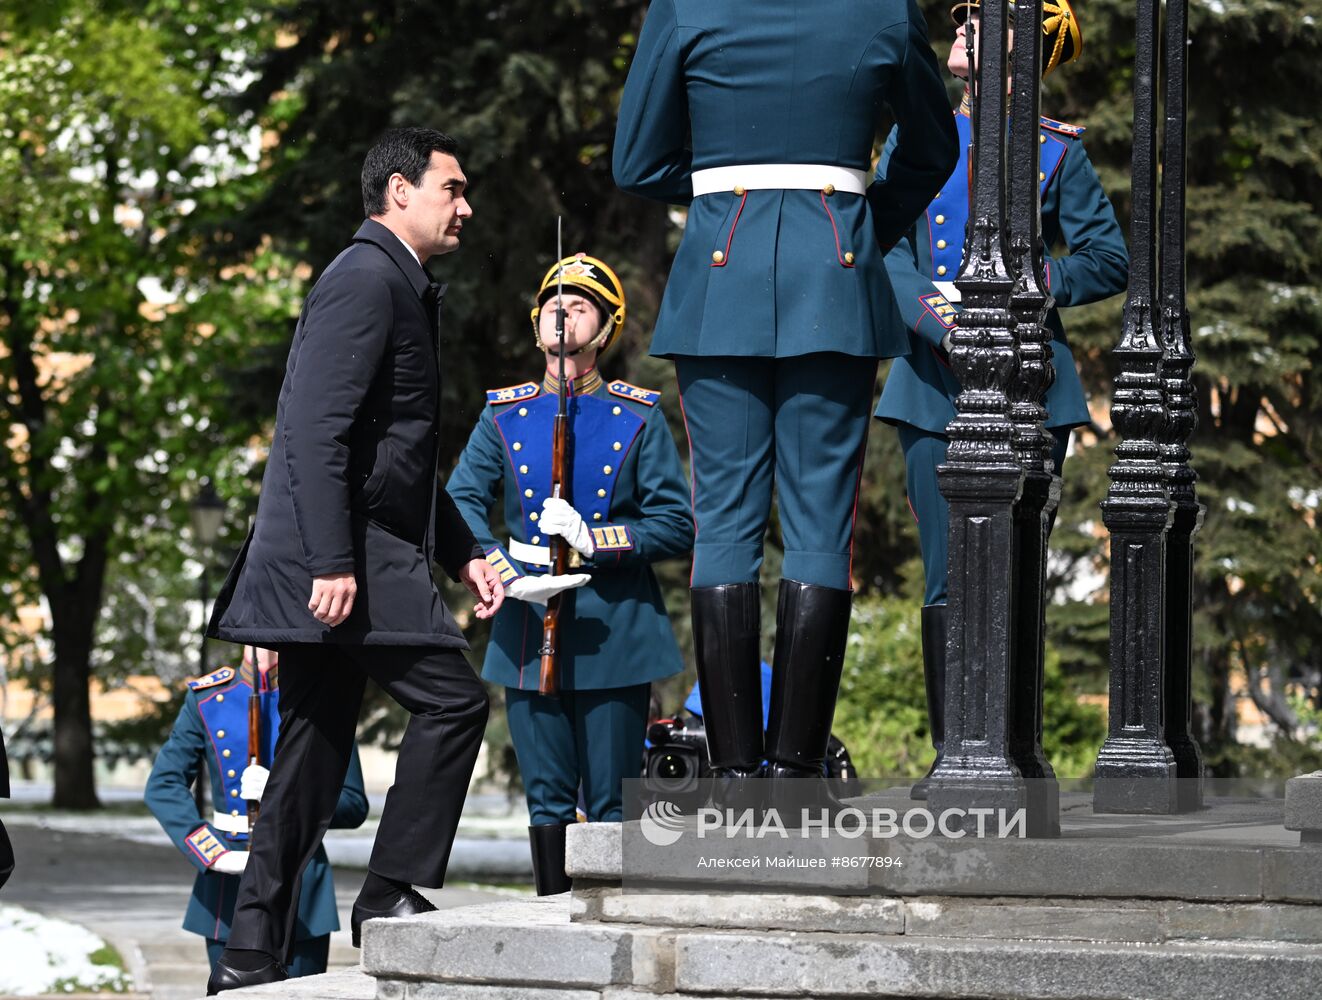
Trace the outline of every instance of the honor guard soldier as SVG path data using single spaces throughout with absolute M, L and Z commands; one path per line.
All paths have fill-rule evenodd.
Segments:
M 600 259 L 578 253 L 550 267 L 539 287 L 531 318 L 537 346 L 546 356 L 546 371 L 538 380 L 493 390 L 446 487 L 500 575 L 509 600 L 495 617 L 482 673 L 487 681 L 504 685 L 509 726 L 527 795 L 537 893 L 564 892 L 571 886 L 564 873 L 565 828 L 575 821 L 580 788 L 588 821 L 618 821 L 622 814 L 622 780 L 640 775 L 652 681 L 679 673 L 684 667 L 651 563 L 688 554 L 694 538 L 685 480 L 676 447 L 655 391 L 600 376 L 596 361 L 619 337 L 626 315 L 625 293 L 616 274 Z M 558 408 L 560 368 L 555 316 L 559 283 L 563 284 L 566 407 L 569 431 L 564 498 L 551 497 L 553 424 Z M 545 602 L 563 593 L 558 645 L 559 695 L 538 694 Z M 571 545 L 571 573 L 549 576 L 553 535 Z M 490 510 L 498 505 L 504 531 L 499 539 L 489 525 Z
M 256 757 L 270 765 L 279 734 L 277 654 L 259 648 L 255 664 L 248 646 L 240 669 L 226 667 L 189 682 L 185 700 L 168 739 L 157 756 L 145 790 L 145 802 L 172 841 L 198 871 L 182 927 L 204 937 L 212 971 L 228 939 L 241 874 L 248 858 L 250 803 L 260 803 L 269 767 L 250 762 L 250 701 L 256 696 L 260 731 Z M 290 977 L 318 974 L 326 970 L 331 932 L 340 929 L 331 870 L 324 848 L 319 846 L 302 875 L 296 938 L 288 968 Z M 330 827 L 357 828 L 369 812 L 356 747 Z M 191 788 L 202 766 L 207 768 L 213 808 L 211 817 L 200 816 Z
M 696 655 L 717 798 L 742 801 L 765 758 L 772 779 L 822 776 L 850 618 L 853 523 L 878 361 L 909 350 L 883 264 L 883 252 L 907 230 L 947 177 L 957 156 L 948 103 L 922 15 L 913 0 L 842 4 L 831 0 L 773 0 L 755 5 L 656 0 L 649 6 L 622 98 L 613 156 L 615 182 L 628 192 L 688 208 L 684 232 L 665 290 L 650 351 L 674 359 L 690 441 L 696 538 L 691 586 Z M 774 482 L 785 555 L 777 612 L 772 701 L 765 736 L 760 712 L 759 577 Z M 899 169 L 869 186 L 866 179 L 885 104 L 900 126 Z M 817 796 L 826 786 L 777 784 L 778 794 Z
M 959 321 L 959 296 L 952 282 L 961 268 L 970 201 L 969 98 L 967 90 L 954 118 L 960 135 L 960 159 L 944 186 L 913 227 L 886 256 L 886 264 L 911 341 L 911 353 L 894 361 L 875 416 L 896 426 L 905 458 L 908 498 L 918 525 L 925 575 L 925 595 L 921 618 L 924 666 L 931 733 L 939 761 L 944 735 L 948 506 L 938 487 L 937 469 L 945 460 L 948 442 L 944 429 L 956 415 L 955 398 L 961 389 L 948 362 L 949 336 Z M 1073 427 L 1088 423 L 1090 412 L 1057 309 L 1101 300 L 1126 289 L 1129 259 L 1120 226 L 1081 141 L 1084 128 L 1043 117 L 1040 122 L 1041 219 L 1048 290 L 1055 301 L 1044 324 L 1052 333 L 1052 361 L 1056 379 L 1046 395 L 1047 427 L 1053 438 L 1052 460 L 1059 475 Z M 1079 24 L 1068 0 L 1047 0 L 1042 7 L 1043 75 L 1079 57 L 1083 44 Z M 969 79 L 965 34 L 970 21 L 977 28 L 980 6 L 975 0 L 951 8 L 957 31 L 947 66 L 955 76 Z M 880 178 L 896 167 L 899 137 L 891 134 L 877 169 Z M 911 794 L 923 800 L 934 764 Z M 1069 255 L 1057 256 L 1052 249 L 1064 245 Z

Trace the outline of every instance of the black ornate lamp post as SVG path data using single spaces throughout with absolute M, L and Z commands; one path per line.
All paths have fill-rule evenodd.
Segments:
M 950 439 L 947 462 L 938 471 L 940 487 L 949 504 L 949 610 L 946 752 L 930 784 L 928 807 L 937 814 L 953 808 L 1029 809 L 1028 786 L 1015 758 L 1013 717 L 1014 661 L 1014 602 L 1016 575 L 1016 509 L 1024 484 L 1024 471 L 1018 459 L 1006 387 L 1016 377 L 1017 357 L 1010 303 L 1014 283 L 1007 244 L 1005 177 L 1007 30 L 1005 0 L 987 0 L 981 6 L 979 56 L 971 76 L 973 135 L 972 207 L 964 262 L 956 282 L 964 308 L 952 338 L 951 363 L 962 389 L 956 401 L 957 415 L 947 428 Z M 1029 815 L 1029 830 L 1040 833 L 1041 822 Z
M 1032 127 L 1009 128 L 1009 246 L 1015 281 L 1011 302 L 1018 371 L 1008 385 L 1014 450 L 1025 475 L 1015 521 L 1017 578 L 1014 601 L 1011 718 L 1013 756 L 1029 786 L 1030 815 L 1040 822 L 1039 835 L 1059 834 L 1059 787 L 1042 747 L 1046 580 L 1049 531 L 1060 499 L 1061 479 L 1050 471 L 1051 438 L 1045 430 L 1045 394 L 1056 378 L 1051 362 L 1051 332 L 1043 325 L 1052 303 L 1044 270 L 1041 224 L 1040 162 L 1041 134 L 1038 128 L 1043 54 L 1041 45 L 1025 44 L 1014 48 L 1011 123 L 1030 123 Z M 1042 0 L 1018 0 L 1014 7 L 1020 24 L 1036 24 L 1042 21 Z
M 1175 757 L 1178 787 L 1177 805 L 1180 812 L 1200 810 L 1203 800 L 1203 767 L 1201 751 L 1191 732 L 1192 604 L 1194 538 L 1202 523 L 1205 509 L 1196 498 L 1197 475 L 1191 466 L 1187 442 L 1198 420 L 1190 374 L 1194 363 L 1186 304 L 1185 263 L 1186 121 L 1188 21 L 1187 0 L 1168 0 L 1165 33 L 1165 121 L 1162 180 L 1162 227 L 1160 261 L 1161 340 L 1165 351 L 1162 371 L 1168 418 L 1162 440 L 1162 450 L 1174 516 L 1166 544 L 1166 570 L 1165 719 L 1167 744 Z
M 1114 353 L 1119 368 L 1113 393 L 1112 420 L 1121 437 L 1106 499 L 1102 503 L 1103 519 L 1111 535 L 1110 678 L 1108 736 L 1096 760 L 1094 807 L 1097 812 L 1170 813 L 1176 810 L 1176 767 L 1165 733 L 1165 679 L 1167 607 L 1167 535 L 1173 519 L 1163 441 L 1170 434 L 1163 377 L 1166 358 L 1157 326 L 1156 195 L 1160 0 L 1138 0 L 1134 93 L 1133 200 L 1130 279 L 1121 340 Z

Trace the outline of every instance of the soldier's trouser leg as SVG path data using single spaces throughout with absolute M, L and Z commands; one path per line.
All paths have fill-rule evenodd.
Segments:
M 292 957 L 286 968 L 291 978 L 321 974 L 326 971 L 328 962 L 330 934 L 296 941 L 293 948 Z
M 776 487 L 784 547 L 783 579 L 820 587 L 849 591 L 854 522 L 872 406 L 877 361 L 829 352 L 776 361 L 774 417 Z
M 611 689 L 574 691 L 575 734 L 587 819 L 592 822 L 619 822 L 623 816 L 622 780 L 640 778 L 650 698 L 651 684 L 647 683 Z
M 580 786 L 589 822 L 613 822 L 622 819 L 622 780 L 640 777 L 650 693 L 650 683 L 611 689 L 564 691 L 555 699 L 534 692 L 506 688 L 507 716 L 526 791 L 531 825 L 575 822 Z
M 774 473 L 774 419 L 776 359 L 763 358 L 721 357 L 678 357 L 675 362 L 681 405 L 689 438 L 693 500 L 696 533 L 691 586 L 697 588 L 757 582 L 763 555 L 763 541 L 770 512 Z
M 329 825 L 348 769 L 364 684 L 368 675 L 412 714 L 398 756 L 395 783 L 388 794 L 368 868 L 381 877 L 431 887 L 440 887 L 489 709 L 485 689 L 459 651 L 397 647 L 335 647 L 292 644 L 281 648 L 280 704 L 281 728 L 250 856 L 239 891 L 228 948 L 262 951 L 286 962 L 291 956 L 301 875 Z
M 579 761 L 572 716 L 569 707 L 578 692 L 562 691 L 557 697 L 506 687 L 507 719 L 525 790 L 530 825 L 563 824 L 575 822 L 579 785 Z
M 936 469 L 945 462 L 949 443 L 944 436 L 903 424 L 896 427 L 905 460 L 909 504 L 917 523 L 925 577 L 925 605 L 946 604 L 948 591 L 948 504 L 940 492 Z M 1054 428 L 1049 431 L 1053 440 L 1051 453 L 1055 474 L 1061 475 L 1071 433 L 1071 428 Z
M 848 590 L 853 521 L 876 375 L 876 361 L 831 352 L 789 358 L 677 357 L 676 370 L 690 443 L 696 537 L 692 586 L 696 588 L 757 581 L 774 481 L 779 500 L 785 551 L 784 577 L 819 586 Z
M 908 501 L 917 524 L 925 578 L 924 605 L 946 604 L 948 588 L 947 565 L 948 547 L 948 506 L 939 489 L 936 470 L 945 460 L 949 442 L 945 437 L 901 424 L 897 429 L 905 460 Z

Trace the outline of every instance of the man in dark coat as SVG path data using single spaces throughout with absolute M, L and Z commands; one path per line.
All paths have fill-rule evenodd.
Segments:
M 387 133 L 367 155 L 361 178 L 366 219 L 349 246 L 327 268 L 305 301 L 290 351 L 255 524 L 216 603 L 208 634 L 281 652 L 280 740 L 239 893 L 229 942 L 208 984 L 208 993 L 282 979 L 295 932 L 299 878 L 331 820 L 349 764 L 361 697 L 368 675 L 411 713 L 365 881 L 350 918 L 356 944 L 364 919 L 408 915 L 434 908 L 412 886 L 440 887 L 487 718 L 486 692 L 461 652 L 468 644 L 441 599 L 431 574 L 434 560 L 475 595 L 477 618 L 492 617 L 504 597 L 498 576 L 438 479 L 440 374 L 437 348 L 439 307 L 444 291 L 422 267 L 427 258 L 457 249 L 461 230 L 471 213 L 453 139 L 430 129 L 397 129 Z

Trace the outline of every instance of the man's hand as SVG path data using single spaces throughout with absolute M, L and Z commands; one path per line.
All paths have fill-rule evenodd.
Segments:
M 261 765 L 249 765 L 243 772 L 240 779 L 240 797 L 247 801 L 260 801 L 263 794 L 269 778 L 269 770 Z
M 459 570 L 459 579 L 477 599 L 473 610 L 478 619 L 487 619 L 493 617 L 503 603 L 505 592 L 498 573 L 485 558 L 478 558 L 467 563 Z
M 563 499 L 549 497 L 544 500 L 542 514 L 537 528 L 544 534 L 559 535 L 585 558 L 589 558 L 595 553 L 595 545 L 592 539 L 591 533 L 579 512 Z
M 940 344 L 940 348 L 948 357 L 953 346 L 952 332 L 948 330 L 943 336 Z
M 332 628 L 342 623 L 351 613 L 356 595 L 356 582 L 352 573 L 314 577 L 312 594 L 308 604 L 308 609 L 318 621 Z
M 590 574 L 568 574 L 564 575 L 529 576 L 521 577 L 511 582 L 507 591 L 508 595 L 512 598 L 535 604 L 543 605 L 553 596 L 566 590 L 581 587 L 591 579 Z
M 230 850 L 219 856 L 212 866 L 212 870 L 223 874 L 238 875 L 244 871 L 249 855 L 249 851 L 236 851 Z

